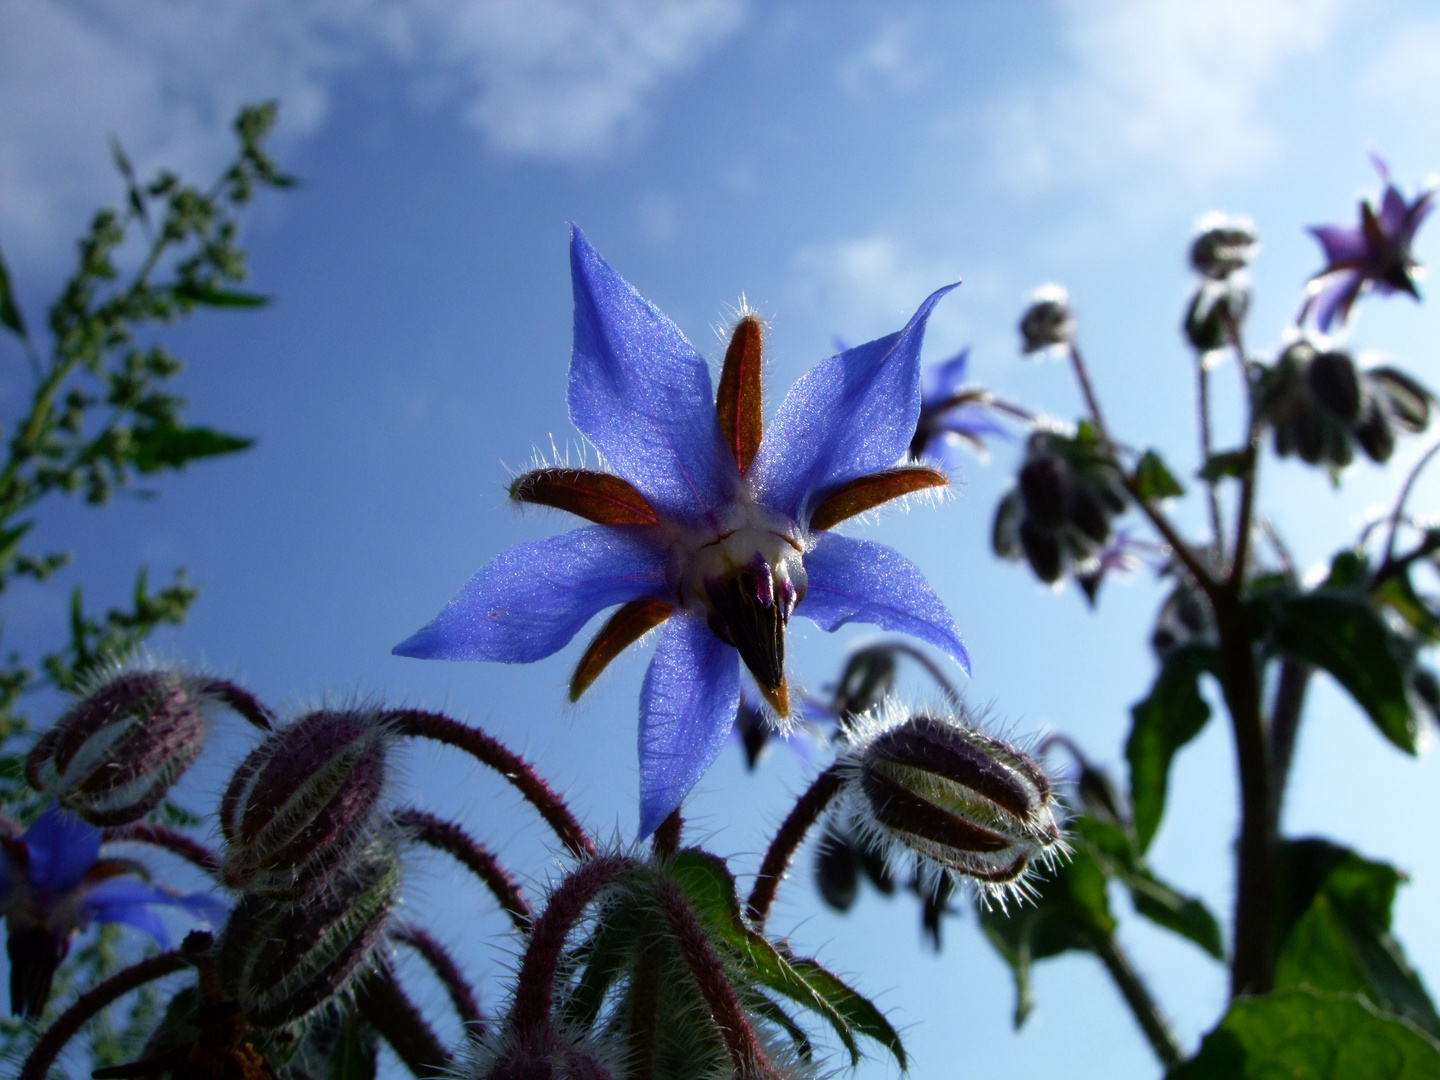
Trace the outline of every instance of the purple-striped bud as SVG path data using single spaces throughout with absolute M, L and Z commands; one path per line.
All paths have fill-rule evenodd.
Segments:
M 601 1061 L 597 1055 L 581 1047 L 562 1045 L 558 1044 L 549 1048 L 522 1046 L 504 1048 L 489 1065 L 476 1074 L 486 1080 L 613 1080 L 615 1073 Z
M 28 783 L 92 825 L 106 828 L 135 822 L 154 809 L 199 753 L 208 730 L 204 710 L 208 700 L 201 683 L 170 671 L 136 670 L 117 675 L 68 711 L 41 737 L 27 757 L 25 768 Z
M 1016 888 L 1034 859 L 1047 860 L 1064 850 L 1050 780 L 1036 761 L 1009 743 L 951 718 L 918 715 L 896 722 L 872 721 L 870 730 L 857 731 L 856 748 L 848 754 L 844 802 L 860 835 L 891 847 L 912 851 L 924 865 L 970 878 L 996 895 Z
M 401 878 L 399 855 L 392 841 L 383 838 L 371 844 L 326 881 L 326 887 L 303 904 L 250 893 L 231 915 L 218 947 L 217 970 L 224 995 L 239 1002 L 247 1023 L 260 1028 L 274 1028 L 293 1023 L 343 992 L 382 939 L 388 917 L 397 900 Z
M 219 818 L 225 845 L 222 871 L 225 882 L 234 888 L 279 898 L 300 898 L 318 889 L 368 835 L 387 779 L 387 754 L 393 736 L 375 712 L 320 710 L 307 715 L 268 737 L 238 766 L 222 799 Z

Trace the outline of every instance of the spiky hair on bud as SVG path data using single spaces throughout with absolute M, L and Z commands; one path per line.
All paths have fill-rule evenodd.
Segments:
M 982 730 L 968 713 L 941 709 L 909 710 L 892 701 L 849 723 L 849 747 L 837 762 L 842 784 L 834 809 L 856 836 L 875 845 L 893 863 L 913 855 L 922 880 L 932 881 L 941 875 L 972 883 L 986 900 L 1004 904 L 1027 896 L 1027 878 L 1036 861 L 1047 866 L 1066 852 L 1051 780 L 1032 756 L 1012 742 Z
M 219 816 L 224 843 L 222 878 L 231 887 L 276 898 L 301 898 L 318 890 L 352 853 L 362 848 L 374 830 L 390 770 L 387 756 L 396 736 L 378 708 L 320 709 L 306 714 L 262 741 L 237 767 L 221 801 Z
M 275 1029 L 296 1023 L 326 1003 L 348 992 L 353 978 L 368 967 L 368 961 L 382 941 L 388 919 L 399 897 L 401 866 L 396 838 L 381 834 L 327 879 L 327 887 L 302 904 L 256 893 L 247 894 L 230 917 L 217 948 L 217 971 L 224 994 L 240 1004 L 247 1022 L 259 1028 Z
M 96 827 L 115 827 L 138 821 L 160 804 L 167 792 L 198 756 L 208 732 L 209 714 L 218 706 L 229 707 L 260 727 L 268 726 L 269 712 L 251 694 L 224 680 L 146 664 L 112 669 L 96 680 L 90 692 L 66 712 L 38 740 L 25 761 L 25 776 L 30 785 Z

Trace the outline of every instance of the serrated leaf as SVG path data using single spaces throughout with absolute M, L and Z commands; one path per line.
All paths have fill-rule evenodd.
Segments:
M 166 469 L 180 469 L 191 461 L 238 452 L 248 448 L 255 443 L 253 439 L 220 432 L 204 427 L 184 427 L 165 425 L 138 429 L 132 433 L 131 442 L 133 461 L 140 472 L 149 474 Z
M 1286 927 L 1276 968 L 1276 987 L 1308 986 L 1320 990 L 1362 993 L 1384 1011 L 1410 1021 L 1434 1036 L 1440 1036 L 1440 1019 L 1425 987 L 1390 931 L 1393 900 L 1403 876 L 1388 864 L 1368 860 L 1324 840 L 1288 841 L 1283 851 L 1284 880 L 1282 918 Z
M 270 296 L 222 288 L 202 282 L 181 282 L 174 286 L 172 291 L 175 298 L 205 306 L 221 308 L 256 308 L 268 305 L 271 300 Z
M 761 1017 L 784 1032 L 794 1045 L 796 1054 L 802 1061 L 810 1062 L 813 1057 L 813 1047 L 807 1034 L 780 1005 L 760 992 L 752 992 L 742 995 L 742 1003 L 746 1009 Z
M 1142 502 L 1182 496 L 1185 489 L 1175 478 L 1157 452 L 1153 450 L 1147 450 L 1138 461 L 1134 474 L 1135 494 Z
M 0 323 L 24 340 L 29 340 L 21 312 L 15 302 L 9 273 L 2 254 L 0 257 Z
M 1175 650 L 1165 657 L 1149 696 L 1132 707 L 1132 728 L 1125 748 L 1130 768 L 1131 796 L 1137 840 L 1142 852 L 1149 847 L 1163 816 L 1168 786 L 1168 773 L 1174 755 L 1203 729 L 1211 710 L 1199 691 L 1199 678 L 1206 670 L 1212 670 L 1216 661 L 1213 649 L 1205 646 L 1185 646 Z
M 1227 477 L 1235 478 L 1243 474 L 1248 455 L 1245 449 L 1212 453 L 1197 474 L 1200 479 L 1212 483 Z
M 1362 593 L 1323 588 L 1308 593 L 1267 598 L 1261 601 L 1266 607 L 1271 639 L 1280 651 L 1324 669 L 1342 685 L 1390 743 L 1411 754 L 1416 752 L 1417 721 L 1412 712 L 1408 694 L 1407 659 L 1401 651 L 1399 642 L 1372 603 Z
M 1382 1015 L 1369 1002 L 1355 996 L 1296 989 L 1235 1001 L 1218 1027 L 1206 1036 L 1196 1056 L 1169 1071 L 1167 1080 L 1414 1080 L 1440 1080 L 1440 1048 L 1413 1025 Z
M 792 958 L 790 963 L 804 981 L 857 1032 L 885 1046 L 893 1054 L 902 1070 L 907 1069 L 907 1058 L 898 1033 L 874 1004 L 835 975 L 812 959 Z

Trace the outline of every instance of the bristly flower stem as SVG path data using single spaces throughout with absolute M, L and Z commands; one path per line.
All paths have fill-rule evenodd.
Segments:
M 551 1036 L 551 1011 L 554 994 L 554 981 L 567 936 L 580 918 L 591 900 L 620 876 L 639 867 L 640 863 L 633 858 L 613 855 L 597 857 L 586 862 L 564 879 L 551 894 L 546 908 L 536 921 L 516 979 L 510 1027 L 521 1040 L 542 1042 Z
M 59 1054 L 84 1025 L 106 1007 L 122 996 L 148 983 L 185 969 L 190 964 L 181 950 L 171 950 L 132 965 L 94 987 L 75 1000 L 40 1037 L 23 1064 L 17 1080 L 45 1080 Z
M 103 842 L 108 843 L 144 843 L 167 851 L 188 861 L 218 880 L 221 872 L 221 860 L 217 854 L 204 845 L 184 834 L 165 826 L 141 822 L 108 828 L 103 831 Z
M 416 840 L 450 855 L 472 872 L 489 888 L 518 930 L 527 933 L 535 919 L 531 906 L 513 877 L 500 864 L 493 854 L 456 824 L 418 809 L 408 808 L 395 813 L 394 820 L 397 825 L 411 832 Z
M 404 992 L 389 969 L 383 966 L 360 981 L 355 993 L 356 1003 L 362 1016 L 387 1042 L 415 1077 L 439 1077 L 451 1074 L 452 1058 L 418 1008 Z
M 417 952 L 426 962 L 445 988 L 469 1038 L 478 1040 L 484 1033 L 485 1022 L 472 988 L 461 972 L 458 965 L 448 951 L 428 932 L 413 923 L 404 923 L 389 929 L 388 935 L 391 939 L 403 943 Z
M 709 1011 L 730 1056 L 736 1077 L 750 1078 L 765 1075 L 765 1059 L 726 974 L 724 966 L 712 948 L 705 931 L 682 892 L 672 882 L 664 881 L 657 888 L 656 893 L 671 934 Z
M 807 791 L 801 796 L 781 826 L 765 855 L 747 904 L 748 917 L 757 928 L 764 926 L 780 883 L 805 836 L 840 788 L 840 775 L 837 767 L 833 765 L 818 776 Z
M 1112 934 L 1102 934 L 1095 941 L 1096 952 L 1118 987 L 1158 1058 L 1168 1068 L 1178 1064 L 1183 1060 L 1184 1054 L 1170 1025 L 1141 977 L 1131 964 L 1129 958 Z
M 429 739 L 449 745 L 468 753 L 482 764 L 495 770 L 512 783 L 537 810 L 572 854 L 581 858 L 593 856 L 596 850 L 593 842 L 561 798 L 538 774 L 532 766 L 482 730 L 468 726 L 441 713 L 403 709 L 387 711 L 382 719 L 401 734 Z

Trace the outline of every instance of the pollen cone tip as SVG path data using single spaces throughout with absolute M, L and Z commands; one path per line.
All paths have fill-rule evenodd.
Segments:
M 789 718 L 790 708 L 788 692 L 788 683 L 783 674 L 778 687 L 770 688 L 756 682 L 767 702 L 780 718 Z

